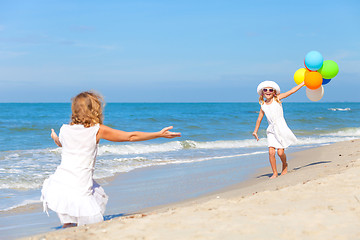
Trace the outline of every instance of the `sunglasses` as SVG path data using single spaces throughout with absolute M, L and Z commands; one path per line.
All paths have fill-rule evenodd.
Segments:
M 270 89 L 265 88 L 264 87 L 263 92 L 273 92 L 274 90 L 275 89 L 269 88 Z

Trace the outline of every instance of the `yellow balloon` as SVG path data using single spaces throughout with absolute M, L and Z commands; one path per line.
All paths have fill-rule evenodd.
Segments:
M 294 75 L 294 80 L 296 84 L 299 84 L 303 82 L 305 78 L 306 73 L 309 72 L 306 68 L 301 68 L 297 70 Z

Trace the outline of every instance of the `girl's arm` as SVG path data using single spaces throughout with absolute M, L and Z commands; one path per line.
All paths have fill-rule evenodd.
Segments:
M 254 131 L 252 135 L 256 138 L 257 141 L 259 141 L 259 139 L 257 133 L 259 128 L 264 115 L 264 113 L 262 109 L 260 107 L 260 110 L 258 118 L 256 122 L 255 130 Z
M 62 147 L 62 145 L 59 139 L 59 138 L 55 132 L 54 129 L 51 129 L 51 137 L 54 141 L 57 146 Z
M 290 90 L 288 92 L 282 93 L 278 95 L 278 99 L 280 100 L 289 96 L 296 92 L 302 87 L 303 87 L 305 83 L 303 82 L 301 83 Z
M 168 131 L 173 128 L 172 126 L 168 127 L 165 128 L 158 132 L 127 132 L 110 128 L 110 127 L 104 125 L 100 125 L 100 128 L 97 135 L 97 141 L 101 140 L 99 139 L 104 139 L 109 141 L 118 142 L 123 142 L 128 141 L 132 142 L 139 141 L 143 141 L 157 138 L 161 137 L 168 138 L 180 137 L 181 133 L 172 132 Z

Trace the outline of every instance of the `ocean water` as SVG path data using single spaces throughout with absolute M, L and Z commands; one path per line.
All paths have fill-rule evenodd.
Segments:
M 208 167 L 222 159 L 236 158 L 240 160 L 239 164 L 246 164 L 257 156 L 267 153 L 266 129 L 267 121 L 264 116 L 259 133 L 261 139 L 258 143 L 251 135 L 253 131 L 260 107 L 258 103 L 108 103 L 105 108 L 105 125 L 126 131 L 157 131 L 167 126 L 174 126 L 173 131 L 178 131 L 182 133 L 182 137 L 173 139 L 157 139 L 145 142 L 129 143 L 115 143 L 101 140 L 100 144 L 94 177 L 98 180 L 137 170 L 157 166 L 206 162 Z M 57 133 L 62 125 L 69 122 L 71 112 L 69 103 L 1 103 L 0 108 L 0 213 L 4 213 L 17 207 L 39 202 L 40 192 L 43 181 L 54 172 L 61 159 L 61 149 L 56 146 L 50 137 L 50 129 L 54 128 Z M 292 103 L 284 102 L 283 106 L 286 120 L 289 126 L 298 138 L 299 142 L 290 148 L 299 149 L 353 139 L 360 137 L 360 103 Z

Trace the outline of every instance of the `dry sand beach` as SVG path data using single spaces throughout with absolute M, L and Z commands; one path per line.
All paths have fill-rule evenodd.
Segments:
M 59 230 L 22 239 L 360 239 L 360 140 L 346 141 L 303 151 L 292 154 L 289 163 L 289 173 L 274 180 L 269 180 L 270 168 L 262 169 L 253 179 L 208 196 L 159 208 L 145 210 L 141 213 L 117 218 L 98 224 Z

